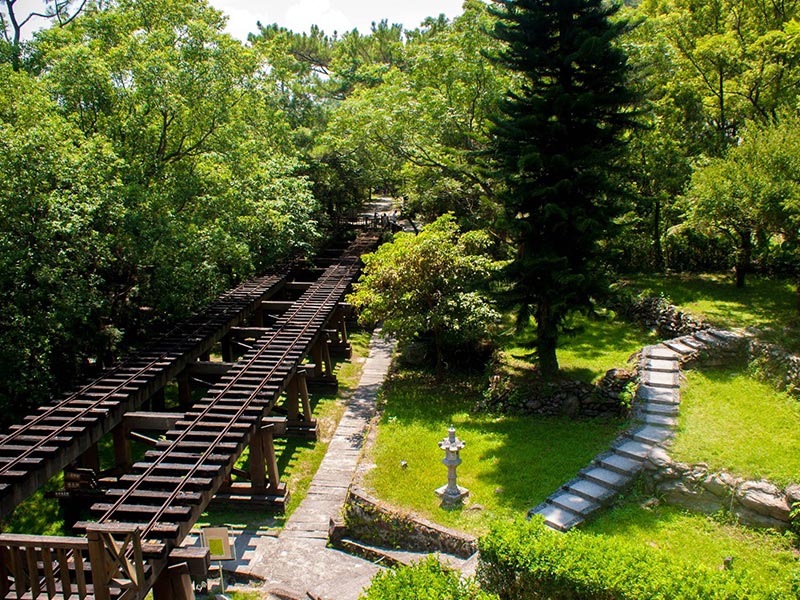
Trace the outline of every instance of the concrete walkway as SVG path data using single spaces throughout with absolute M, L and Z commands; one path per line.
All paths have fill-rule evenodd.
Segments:
M 388 372 L 394 343 L 381 338 L 381 330 L 376 330 L 371 339 L 369 356 L 366 360 L 358 387 L 350 399 L 325 456 L 312 482 L 307 496 L 291 516 L 279 535 L 252 535 L 243 539 L 237 539 L 237 556 L 236 573 L 257 578 L 265 582 L 261 590 L 274 593 L 269 597 L 326 599 L 335 600 L 355 600 L 380 567 L 359 558 L 326 547 L 329 521 L 342 508 L 347 490 L 355 472 L 370 421 L 375 412 L 376 395 Z

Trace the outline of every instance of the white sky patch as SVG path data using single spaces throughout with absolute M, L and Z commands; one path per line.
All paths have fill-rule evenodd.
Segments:
M 443 12 L 450 20 L 463 12 L 461 0 L 245 0 L 209 0 L 210 4 L 228 16 L 227 31 L 236 38 L 245 41 L 248 33 L 257 31 L 257 22 L 267 25 L 274 23 L 298 32 L 308 31 L 314 23 L 330 35 L 335 31 L 341 34 L 356 28 L 362 33 L 369 33 L 371 24 L 386 18 L 390 24 L 400 23 L 407 29 L 415 29 L 427 17 L 436 17 Z M 17 0 L 14 8 L 20 21 L 32 12 L 44 12 L 45 4 L 43 0 Z M 27 25 L 23 33 L 28 40 L 34 30 L 47 24 L 40 19 Z M 5 2 L 0 2 L 0 10 L 5 13 Z

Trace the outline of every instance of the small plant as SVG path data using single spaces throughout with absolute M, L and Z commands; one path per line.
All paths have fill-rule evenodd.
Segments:
M 374 578 L 370 587 L 360 596 L 360 600 L 446 600 L 497 600 L 496 596 L 480 590 L 472 580 L 461 579 L 458 573 L 443 566 L 435 556 L 428 556 L 427 558 L 414 564 L 380 572 Z

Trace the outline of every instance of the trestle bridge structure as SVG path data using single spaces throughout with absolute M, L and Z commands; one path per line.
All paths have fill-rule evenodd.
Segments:
M 227 293 L 204 310 L 68 396 L 38 410 L 0 438 L 0 516 L 5 516 L 59 472 L 65 472 L 65 495 L 90 500 L 92 520 L 75 524 L 86 536 L 73 537 L 0 534 L 0 598 L 50 599 L 141 600 L 152 589 L 155 600 L 193 598 L 191 575 L 204 575 L 209 565 L 208 549 L 180 545 L 212 499 L 281 509 L 290 493 L 279 479 L 274 436 L 317 436 L 308 393 L 308 383 L 335 383 L 330 354 L 334 350 L 348 351 L 345 294 L 360 270 L 360 256 L 376 247 L 378 234 L 363 233 L 345 247 L 325 252 L 312 267 L 286 264 L 270 274 L 252 279 Z M 97 443 L 106 435 L 113 435 L 114 467 L 101 473 Z M 178 381 L 179 411 L 164 411 L 164 389 L 170 381 Z M 150 445 L 142 460 L 132 461 L 131 439 Z M 203 381 L 207 390 L 200 400 L 193 403 L 192 382 Z M 250 448 L 247 472 L 234 467 L 245 448 Z M 210 351 L 219 347 L 223 361 L 210 361 Z

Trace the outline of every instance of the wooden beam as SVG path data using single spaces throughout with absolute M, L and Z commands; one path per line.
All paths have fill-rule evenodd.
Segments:
M 167 431 L 174 428 L 175 423 L 185 418 L 185 413 L 171 412 L 134 411 L 126 413 L 123 418 L 123 421 L 128 430 L 159 431 Z
M 233 362 L 201 361 L 197 361 L 187 365 L 186 370 L 189 375 L 193 377 L 212 376 L 221 376 L 227 373 L 236 363 Z

